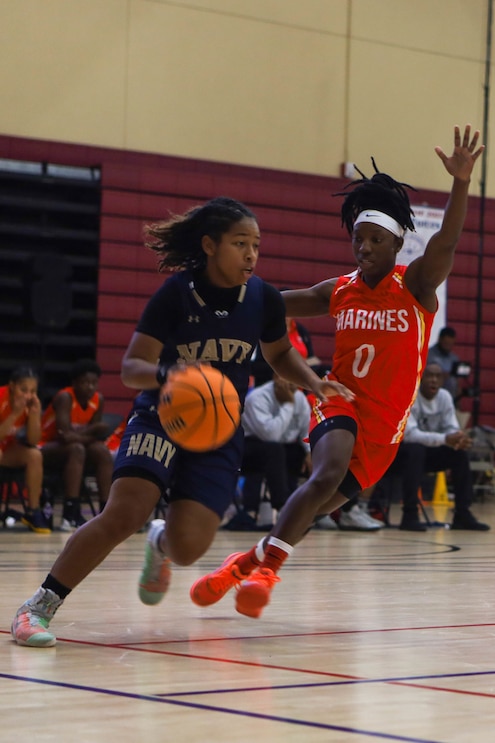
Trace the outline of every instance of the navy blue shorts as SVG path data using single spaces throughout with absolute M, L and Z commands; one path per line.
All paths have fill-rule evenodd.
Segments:
M 133 411 L 123 435 L 121 444 L 115 460 L 113 481 L 123 477 L 138 477 L 154 482 L 169 501 L 188 499 L 199 502 L 216 513 L 222 518 L 225 511 L 234 498 L 242 458 L 244 433 L 241 426 L 229 442 L 217 450 L 201 453 L 188 452 L 174 444 L 167 436 L 161 425 L 155 410 L 137 408 Z

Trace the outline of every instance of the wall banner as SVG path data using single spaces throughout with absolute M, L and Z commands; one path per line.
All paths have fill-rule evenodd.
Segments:
M 404 240 L 404 244 L 397 258 L 397 264 L 409 265 L 414 259 L 423 254 L 429 239 L 440 229 L 445 210 L 426 206 L 413 206 L 414 216 L 413 221 L 416 231 L 412 233 L 407 230 Z M 437 342 L 439 332 L 446 324 L 447 283 L 445 280 L 437 289 L 437 294 L 439 305 L 438 311 L 435 317 L 430 339 L 430 346 Z

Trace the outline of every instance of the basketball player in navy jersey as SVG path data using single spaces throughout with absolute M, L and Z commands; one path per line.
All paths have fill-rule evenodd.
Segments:
M 149 245 L 159 257 L 159 269 L 176 271 L 149 301 L 122 361 L 122 380 L 129 387 L 142 391 L 137 397 L 117 455 L 109 499 L 103 512 L 74 532 L 40 588 L 18 611 L 12 625 L 12 635 L 19 644 L 36 647 L 52 647 L 57 641 L 47 626 L 64 599 L 116 546 L 143 527 L 163 493 L 169 492 L 167 523 L 156 518 L 148 533 L 145 560 L 139 586 L 139 596 L 145 604 L 157 604 L 166 592 L 170 579 L 170 562 L 188 566 L 202 556 L 210 546 L 235 489 L 242 456 L 242 429 L 218 450 L 195 454 L 179 448 L 168 439 L 157 416 L 158 393 L 169 369 L 178 363 L 208 362 L 227 375 L 234 384 L 243 402 L 248 386 L 250 358 L 259 340 L 264 356 L 279 375 L 314 393 L 322 401 L 335 394 L 352 401 L 354 395 L 339 382 L 321 380 L 292 346 L 287 336 L 283 298 L 278 291 L 253 274 L 259 254 L 260 233 L 254 214 L 240 202 L 221 197 L 148 229 Z

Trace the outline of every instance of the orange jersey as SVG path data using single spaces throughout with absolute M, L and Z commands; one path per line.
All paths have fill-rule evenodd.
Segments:
M 15 421 L 10 431 L 0 442 L 0 450 L 3 451 L 11 444 L 15 441 L 17 434 L 25 425 L 27 421 L 27 410 L 25 410 Z M 8 385 L 0 387 L 0 422 L 4 422 L 12 412 L 9 397 L 9 386 Z
M 288 330 L 288 336 L 290 341 L 292 345 L 299 353 L 305 360 L 308 356 L 308 349 L 303 339 L 300 334 L 295 320 L 291 318 L 290 326 Z
M 434 316 L 420 305 L 406 287 L 404 281 L 406 266 L 396 266 L 373 290 L 362 280 L 359 270 L 338 279 L 330 300 L 330 313 L 336 320 L 335 350 L 332 369 L 328 377 L 344 384 L 356 394 L 356 400 L 350 404 L 340 398 L 330 398 L 328 402 L 317 404 L 313 410 L 312 428 L 327 417 L 330 410 L 335 414 L 349 414 L 356 419 L 364 446 L 369 442 L 379 446 L 398 444 L 402 438 L 406 421 L 417 392 L 426 360 L 429 338 Z
M 72 399 L 71 416 L 71 425 L 75 429 L 89 424 L 92 420 L 99 408 L 101 396 L 99 392 L 96 392 L 89 401 L 87 407 L 83 408 L 77 400 L 74 391 L 72 387 L 68 387 L 59 391 L 57 395 L 63 393 L 69 393 Z M 57 438 L 57 431 L 56 416 L 52 401 L 42 416 L 42 431 L 40 445 L 42 445 Z
M 112 434 L 109 435 L 105 442 L 105 444 L 109 450 L 113 453 L 119 449 L 123 434 L 125 430 L 127 424 L 125 420 L 116 427 Z

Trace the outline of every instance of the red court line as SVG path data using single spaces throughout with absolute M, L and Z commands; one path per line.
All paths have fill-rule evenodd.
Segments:
M 98 643 L 93 641 L 74 640 L 58 638 L 59 642 L 85 646 L 133 650 L 140 653 L 148 653 L 191 660 L 204 660 L 204 661 L 264 669 L 279 670 L 295 673 L 342 679 L 349 681 L 363 681 L 370 684 L 371 680 L 364 677 L 347 674 L 342 674 L 288 666 L 233 659 L 227 659 L 216 656 L 207 656 L 135 647 L 131 645 L 117 643 L 113 644 Z M 443 687 L 412 682 L 378 679 L 377 681 L 387 684 L 411 687 L 428 690 L 460 694 L 481 697 L 495 698 L 495 694 Z M 462 627 L 467 626 L 494 626 L 490 623 L 478 625 L 453 625 Z M 0 634 L 11 634 L 3 630 L 0 630 Z M 49 653 L 49 648 L 44 650 Z
M 443 629 L 470 628 L 483 627 L 494 627 L 495 623 L 475 623 L 471 624 L 462 624 L 436 625 L 416 627 L 398 627 L 373 629 L 341 630 L 300 633 L 286 633 L 255 635 L 228 637 L 223 636 L 210 638 L 182 639 L 135 642 L 128 643 L 131 647 L 136 647 L 140 645 L 171 644 L 212 642 L 266 639 L 328 636 L 339 635 L 367 634 L 376 633 L 403 632 Z M 127 647 L 126 643 L 119 643 L 120 646 Z
M 58 638 L 59 642 L 86 646 L 132 650 L 136 652 L 203 661 L 263 669 L 280 670 L 293 673 L 312 675 L 354 681 L 369 681 L 365 677 L 296 667 L 225 658 L 217 656 L 209 656 L 139 647 L 132 644 L 122 643 L 99 643 L 92 641 L 77 640 Z M 476 696 L 486 696 L 491 698 L 495 696 L 481 692 L 474 692 L 465 690 L 453 689 L 411 682 L 390 680 L 383 683 L 408 686 L 426 689 Z M 334 634 L 357 634 L 361 632 L 398 631 L 404 631 L 408 629 L 419 630 L 423 629 L 475 627 L 494 626 L 494 623 L 485 623 L 481 624 L 444 625 L 432 627 L 387 629 L 383 630 L 372 630 L 325 633 L 308 633 L 307 636 Z M 278 636 L 254 636 L 248 639 L 262 639 L 292 636 L 290 635 L 282 635 Z M 247 638 L 225 638 L 230 639 L 245 639 Z M 304 634 L 294 635 L 304 637 Z M 5 630 L 0 633 L 8 634 Z
M 100 643 L 93 641 L 79 640 L 58 637 L 58 642 L 94 647 L 132 650 L 136 652 L 161 655 L 165 656 L 219 663 L 264 669 L 281 670 L 293 673 L 298 673 L 357 681 L 366 681 L 366 678 L 348 674 L 342 674 L 288 666 L 233 659 L 228 659 L 217 656 L 211 656 L 140 647 L 140 643 Z M 368 633 L 414 631 L 437 629 L 450 629 L 470 627 L 488 627 L 495 626 L 495 622 L 475 624 L 444 625 L 420 627 L 398 628 L 389 628 L 378 630 L 357 630 L 309 633 L 251 636 L 247 638 L 218 638 L 209 642 L 217 641 L 255 639 L 271 639 L 286 637 L 305 637 L 348 634 L 364 634 Z M 420 688 L 470 694 L 477 696 L 476 692 L 464 692 L 460 690 L 451 690 L 447 688 L 423 685 L 410 682 L 390 681 L 388 683 L 416 686 Z M 189 639 L 171 642 L 186 642 L 190 644 L 196 641 Z M 0 630 L 0 634 L 11 634 L 7 631 Z M 483 692 L 479 696 L 486 696 Z M 49 648 L 44 650 L 49 653 Z M 207 641 L 203 639 L 199 642 Z
M 98 647 L 111 647 L 138 649 L 140 645 L 169 645 L 186 643 L 189 645 L 197 643 L 214 642 L 224 642 L 271 639 L 317 637 L 348 635 L 375 634 L 397 632 L 411 632 L 444 629 L 478 628 L 487 627 L 495 627 L 495 623 L 474 623 L 397 627 L 370 629 L 342 630 L 293 633 L 286 633 L 251 635 L 242 635 L 230 637 L 223 636 L 191 639 L 190 637 L 186 638 L 169 640 L 165 639 L 158 640 L 112 643 L 102 643 L 58 637 L 58 642 L 68 642 Z M 0 630 L 0 634 L 10 635 L 10 630 Z
M 495 694 L 483 692 L 479 692 L 461 689 L 457 689 L 432 685 L 420 684 L 411 682 L 391 681 L 390 684 L 402 686 L 415 687 L 426 690 L 441 691 L 458 694 L 480 697 L 495 698 Z

